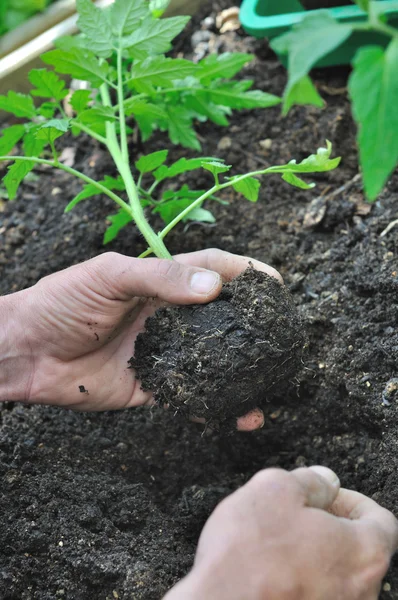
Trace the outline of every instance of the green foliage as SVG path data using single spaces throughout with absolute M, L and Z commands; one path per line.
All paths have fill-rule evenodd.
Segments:
M 286 114 L 294 104 L 311 104 L 319 107 L 323 105 L 322 99 L 308 76 L 309 71 L 317 62 L 342 44 L 357 30 L 373 30 L 386 36 L 386 40 L 391 39 L 386 48 L 379 46 L 365 46 L 358 51 L 353 62 L 353 70 L 349 82 L 349 90 L 352 103 L 353 115 L 358 126 L 358 141 L 361 167 L 363 174 L 364 189 L 369 200 L 374 201 L 382 189 L 391 173 L 398 164 L 398 120 L 396 107 L 398 106 L 398 31 L 385 23 L 385 12 L 388 8 L 389 2 L 376 2 L 372 0 L 355 0 L 359 7 L 368 14 L 368 22 L 357 24 L 353 22 L 349 24 L 336 21 L 327 11 L 319 11 L 308 15 L 288 33 L 276 38 L 271 45 L 277 52 L 288 55 L 288 71 L 289 77 L 283 99 L 283 113 Z M 289 175 L 289 184 L 298 185 L 297 181 Z M 302 184 L 303 190 L 307 184 Z
M 43 61 L 55 70 L 35 69 L 28 76 L 33 88 L 28 95 L 11 92 L 0 97 L 0 108 L 27 122 L 9 127 L 0 138 L 0 159 L 12 162 L 3 180 L 10 199 L 14 199 L 22 179 L 38 163 L 62 169 L 82 180 L 84 187 L 67 205 L 65 213 L 92 196 L 105 195 L 118 204 L 118 212 L 108 217 L 109 226 L 105 233 L 104 243 L 109 243 L 128 224 L 134 221 L 148 243 L 148 252 L 164 258 L 171 258 L 162 239 L 179 222 L 194 221 L 213 224 L 216 218 L 204 204 L 207 200 L 226 203 L 215 196 L 228 186 L 254 203 L 259 198 L 260 182 L 257 177 L 263 174 L 279 173 L 289 184 L 311 187 L 294 174 L 327 171 L 337 166 L 339 159 L 330 159 L 331 144 L 298 165 L 294 162 L 248 174 L 225 177 L 232 167 L 213 157 L 182 158 L 171 164 L 167 165 L 168 150 L 161 150 L 141 156 L 136 162 L 133 175 L 127 136 L 131 131 L 130 123 L 138 128 L 144 142 L 157 130 L 167 132 L 172 143 L 196 150 L 202 149 L 194 128 L 196 121 L 210 120 L 225 127 L 232 110 L 263 108 L 281 103 L 280 98 L 252 88 L 252 80 L 232 80 L 252 58 L 251 54 L 239 53 L 208 56 L 196 64 L 184 59 L 165 57 L 174 38 L 185 26 L 188 17 L 159 18 L 168 0 L 117 0 L 106 9 L 101 9 L 89 0 L 77 0 L 79 36 L 65 38 L 57 43 L 57 48 L 43 55 Z M 103 180 L 96 181 L 61 162 L 57 152 L 58 138 L 71 130 L 74 136 L 84 132 L 107 148 L 118 173 L 116 177 L 104 176 Z M 213 175 L 213 183 L 207 191 L 194 189 L 179 180 L 169 187 L 169 180 L 198 169 Z M 58 73 L 90 83 L 91 89 L 76 91 L 68 90 Z M 166 227 L 156 235 L 145 218 L 148 212 L 162 219 Z M 21 142 L 23 156 L 12 156 L 13 147 Z M 68 98 L 68 111 L 63 104 Z
M 359 126 L 358 140 L 365 188 L 370 199 L 375 199 L 379 192 L 398 163 L 398 37 L 391 41 L 386 50 L 378 46 L 370 46 L 362 48 L 357 54 L 354 64 L 354 70 L 349 83 L 349 90 L 353 106 L 353 115 Z
M 8 31 L 13 30 L 33 15 L 44 10 L 50 2 L 56 0 L 1 0 L 0 5 L 0 35 L 2 35 Z

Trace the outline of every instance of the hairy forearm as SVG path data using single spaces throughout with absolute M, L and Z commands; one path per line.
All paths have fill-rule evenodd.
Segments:
M 0 297 L 0 401 L 28 401 L 32 366 L 32 355 L 26 333 L 28 325 L 24 309 L 26 292 L 19 292 L 8 296 Z

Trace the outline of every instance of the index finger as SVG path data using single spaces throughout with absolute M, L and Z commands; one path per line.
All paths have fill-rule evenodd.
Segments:
M 377 504 L 376 502 L 360 493 L 351 490 L 341 489 L 330 510 L 336 516 L 352 520 L 361 524 L 365 524 L 375 526 L 382 532 L 383 539 L 392 553 L 398 548 L 398 521 L 391 512 Z
M 217 249 L 208 249 L 174 256 L 175 260 L 183 264 L 195 266 L 207 269 L 219 273 L 224 281 L 229 281 L 238 275 L 252 265 L 256 269 L 264 272 L 275 278 L 281 283 L 283 283 L 282 277 L 276 269 L 260 261 L 244 256 L 237 255 Z

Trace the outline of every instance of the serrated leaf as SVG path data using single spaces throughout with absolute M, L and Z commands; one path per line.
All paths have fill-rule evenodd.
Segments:
M 239 193 L 240 193 L 248 200 L 252 202 L 257 202 L 259 194 L 259 191 L 261 186 L 260 181 L 252 177 L 249 177 L 245 179 L 237 182 L 233 184 L 233 188 Z
M 84 36 L 87 47 L 97 55 L 103 58 L 108 58 L 112 53 L 114 49 L 113 39 L 110 22 L 107 17 L 107 13 L 98 7 L 90 0 L 76 0 L 76 4 L 78 15 L 78 19 L 77 24 Z
M 171 49 L 171 42 L 184 28 L 190 18 L 183 16 L 168 18 L 157 20 L 151 17 L 144 19 L 139 28 L 134 31 L 131 35 L 123 39 L 123 45 L 128 51 L 131 57 L 135 59 L 144 59 L 150 55 L 163 54 Z
M 41 55 L 42 61 L 53 66 L 59 73 L 70 75 L 72 78 L 90 82 L 94 87 L 98 87 L 105 81 L 109 70 L 109 66 L 107 62 L 100 63 L 93 53 L 87 50 L 75 48 L 69 51 L 65 51 L 60 49 L 53 50 Z
M 3 182 L 6 188 L 8 195 L 10 201 L 14 200 L 16 196 L 19 186 L 27 174 L 34 168 L 35 164 L 33 161 L 21 160 L 17 160 L 8 168 L 8 172 L 3 179 Z
M 41 140 L 36 138 L 36 133 L 40 126 L 36 125 L 28 131 L 25 135 L 23 139 L 23 151 L 25 156 L 36 157 L 40 157 L 46 144 L 46 140 Z
M 224 163 L 220 161 L 202 161 L 202 168 L 203 168 L 209 171 L 215 176 L 219 174 L 227 172 L 231 169 L 232 165 L 227 165 Z
M 13 114 L 17 117 L 33 118 L 36 114 L 36 110 L 31 96 L 15 92 L 10 90 L 7 95 L 0 95 L 0 109 Z
M 2 131 L 2 135 L 0 138 L 0 156 L 8 155 L 23 136 L 25 133 L 25 127 L 22 125 L 13 125 Z
M 46 118 L 46 119 L 50 119 L 53 118 L 56 111 L 58 107 L 54 102 L 43 102 L 37 110 L 37 114 Z
M 201 149 L 201 145 L 192 126 L 192 118 L 190 114 L 178 107 L 167 106 L 168 124 L 168 130 L 170 139 L 173 144 L 180 144 L 185 147 L 200 151 Z
M 149 57 L 144 60 L 138 61 L 134 61 L 130 77 L 127 82 L 129 87 L 133 87 L 137 92 L 144 93 L 150 92 L 155 87 L 167 87 L 172 86 L 173 81 L 194 73 L 197 69 L 197 65 L 185 59 L 179 59 L 167 58 L 163 56 L 157 56 L 155 57 Z
M 104 245 L 107 244 L 116 238 L 121 229 L 133 221 L 132 216 L 121 208 L 117 214 L 107 216 L 107 220 L 111 222 L 111 224 L 105 232 L 103 240 Z
M 78 114 L 85 110 L 88 106 L 91 96 L 91 90 L 76 90 L 71 97 L 70 104 L 75 112 Z
M 282 113 L 284 117 L 287 114 L 291 107 L 295 104 L 303 105 L 310 104 L 320 108 L 325 104 L 311 80 L 308 76 L 304 76 L 304 77 L 288 88 L 285 91 L 283 98 L 283 104 Z
M 204 88 L 197 92 L 198 96 L 204 97 L 208 101 L 214 102 L 215 104 L 227 106 L 236 109 L 243 109 L 264 108 L 274 106 L 281 102 L 281 98 L 258 90 L 248 90 L 252 85 L 253 81 L 233 81 L 231 82 L 217 83 L 214 87 Z
M 350 24 L 340 23 L 333 18 L 328 11 L 319 10 L 306 16 L 287 33 L 270 42 L 273 50 L 281 54 L 288 54 L 288 70 L 289 78 L 284 94 L 286 106 L 294 102 L 288 99 L 295 85 L 303 79 L 317 62 L 343 43 L 352 34 L 352 28 Z M 316 98 L 317 106 L 320 99 Z
M 45 98 L 55 99 L 56 101 L 60 101 L 64 99 L 69 92 L 65 88 L 65 82 L 58 77 L 56 73 L 43 68 L 44 69 L 34 69 L 30 71 L 28 76 L 30 83 L 37 87 L 30 92 L 34 96 Z
M 82 201 L 93 196 L 100 195 L 101 191 L 93 184 L 86 184 L 83 188 L 81 192 L 70 201 L 64 210 L 65 213 L 69 212 L 75 206 Z M 109 190 L 125 191 L 125 187 L 124 183 L 121 177 L 116 178 L 105 176 L 104 180 L 99 181 L 99 183 Z
M 354 61 L 354 70 L 349 81 L 349 90 L 352 101 L 354 117 L 359 127 L 358 139 L 365 191 L 370 200 L 375 200 L 382 189 L 387 179 L 398 163 L 398 114 L 397 110 L 398 102 L 398 39 L 394 38 L 390 43 L 385 51 L 380 46 L 370 46 L 359 49 Z
M 150 117 L 154 119 L 167 119 L 167 115 L 164 109 L 160 106 L 140 100 L 133 97 L 128 99 L 124 103 L 125 113 L 127 117 L 132 114 L 136 116 L 139 115 L 145 115 Z
M 159 168 L 154 172 L 154 176 L 157 181 L 162 181 L 167 178 L 173 178 L 183 173 L 195 170 L 202 168 L 202 163 L 205 162 L 217 160 L 213 157 L 202 157 L 190 159 L 183 157 L 170 166 L 168 167 L 164 165 Z
M 111 122 L 117 120 L 111 107 L 99 106 L 97 107 L 89 108 L 81 112 L 76 118 L 75 123 L 79 122 L 89 127 L 93 131 L 101 135 L 106 135 L 106 122 Z
M 282 175 L 282 179 L 291 185 L 298 188 L 307 190 L 315 187 L 314 183 L 307 184 L 305 181 L 298 177 L 294 174 L 290 172 L 287 172 Z
M 332 149 L 332 145 L 329 140 L 326 140 L 326 148 L 322 147 L 317 149 L 317 154 L 310 155 L 310 156 L 297 164 L 295 160 L 290 161 L 288 164 L 279 166 L 271 167 L 268 171 L 283 173 L 287 172 L 298 173 L 303 173 L 326 172 L 335 169 L 340 162 L 341 158 L 339 157 L 330 159 Z
M 44 140 L 48 143 L 52 143 L 58 138 L 68 131 L 70 124 L 69 119 L 53 119 L 40 126 L 36 132 L 36 138 L 39 140 Z
M 254 55 L 245 53 L 231 53 L 228 52 L 217 55 L 218 54 L 211 54 L 197 63 L 199 67 L 196 75 L 205 86 L 215 79 L 226 79 L 234 77 L 244 66 L 254 58 Z
M 206 101 L 203 97 L 191 95 L 186 95 L 183 100 L 185 106 L 196 113 L 200 117 L 201 116 L 211 120 L 216 124 L 222 126 L 228 126 L 229 122 L 225 115 L 230 115 L 232 111 L 229 107 L 223 106 L 219 106 L 211 102 Z
M 168 154 L 168 150 L 161 150 L 141 157 L 135 164 L 136 167 L 141 174 L 144 174 L 153 171 L 162 165 L 166 161 Z
M 132 33 L 136 28 L 142 18 L 148 15 L 150 8 L 145 0 L 115 0 L 110 9 L 110 17 L 113 33 L 118 36 L 125 36 Z

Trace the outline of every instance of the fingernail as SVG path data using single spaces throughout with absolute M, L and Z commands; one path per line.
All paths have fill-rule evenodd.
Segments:
M 314 471 L 325 479 L 332 485 L 335 487 L 340 487 L 340 481 L 337 475 L 330 469 L 326 467 L 317 465 L 315 466 L 308 467 Z
M 219 285 L 220 281 L 220 275 L 214 272 L 208 271 L 199 271 L 194 273 L 191 279 L 191 287 L 192 291 L 198 294 L 209 294 L 213 289 Z

